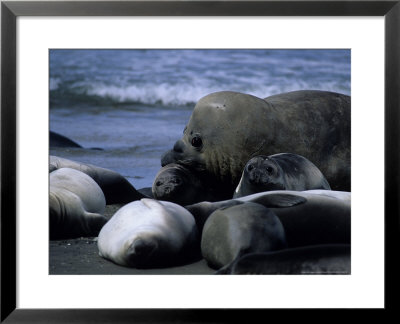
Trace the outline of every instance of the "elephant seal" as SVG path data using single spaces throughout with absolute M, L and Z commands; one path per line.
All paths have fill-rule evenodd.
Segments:
M 285 190 L 302 191 L 314 189 L 318 189 L 331 190 L 329 184 L 319 169 L 309 160 L 297 154 L 285 153 L 282 153 L 269 156 L 256 156 L 249 160 L 245 166 L 238 186 L 235 191 L 233 198 L 237 198 L 259 192 L 277 190 Z
M 102 191 L 95 181 L 87 175 L 79 171 L 68 168 L 63 168 L 50 173 L 49 206 L 50 236 L 50 240 L 73 238 L 84 236 L 97 236 L 103 225 L 107 222 L 107 218 L 101 215 L 104 213 L 106 203 L 104 195 Z
M 223 91 L 210 94 L 200 99 L 195 107 L 181 139 L 176 142 L 173 149 L 163 154 L 161 161 L 162 166 L 172 163 L 178 163 L 203 174 L 202 178 L 213 186 L 217 186 L 219 191 L 224 194 L 224 199 L 231 198 L 238 184 L 245 164 L 253 157 L 259 155 L 269 155 L 286 152 L 302 155 L 318 166 L 334 190 L 350 191 L 350 97 L 342 94 L 322 91 L 297 91 L 271 96 L 263 99 L 250 95 L 227 91 Z
M 211 190 L 204 187 L 203 183 L 199 177 L 185 167 L 178 164 L 168 164 L 160 169 L 160 170 L 157 174 L 152 186 L 152 193 L 154 198 L 160 200 L 173 202 L 183 206 L 203 201 L 209 200 L 213 201 L 218 200 L 211 194 Z
M 271 251 L 285 248 L 287 244 L 285 237 L 285 233 L 282 224 L 276 215 L 269 209 L 259 204 L 249 202 L 240 205 L 219 209 L 212 213 L 205 224 L 203 229 L 201 241 L 201 254 L 212 268 L 220 268 L 230 263 L 238 257 L 246 253 Z
M 84 173 L 91 177 L 101 188 L 105 196 L 107 204 L 126 203 L 137 200 L 142 198 L 146 198 L 146 196 L 139 192 L 120 174 L 114 171 L 96 166 L 82 163 L 55 156 L 50 156 L 49 167 L 49 171 L 51 172 L 58 169 L 65 168 L 70 168 L 75 169 Z
M 100 232 L 98 238 L 98 247 L 100 256 L 110 260 L 117 264 L 130 267 L 140 268 L 163 267 L 181 262 L 194 253 L 198 244 L 198 234 L 193 216 L 189 212 L 179 205 L 169 202 L 163 202 L 151 199 L 142 199 L 139 201 L 132 202 L 124 206 L 116 212 Z
M 316 194 L 306 191 L 301 192 L 295 191 L 271 191 L 269 192 L 264 192 L 229 200 L 217 202 L 202 202 L 184 207 L 194 216 L 200 232 L 210 215 L 215 211 L 220 208 L 238 205 L 248 202 L 258 203 L 266 207 L 278 216 L 285 230 L 286 239 L 289 248 L 310 245 L 333 244 L 350 244 L 351 220 L 351 206 L 350 199 L 340 199 L 326 195 Z M 348 192 L 348 196 L 352 195 Z
M 83 147 L 74 141 L 62 135 L 52 131 L 50 131 L 49 134 L 49 144 L 51 148 L 56 147 L 64 147 L 62 148 L 68 147 L 77 148 L 81 148 Z
M 345 275 L 351 273 L 351 249 L 350 245 L 342 244 L 336 245 L 320 245 L 281 250 L 264 253 L 252 253 L 239 257 L 230 264 L 217 271 L 216 274 L 315 274 L 319 275 L 324 274 L 338 274 Z

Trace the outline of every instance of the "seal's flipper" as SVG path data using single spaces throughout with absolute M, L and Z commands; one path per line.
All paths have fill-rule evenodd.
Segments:
M 278 193 L 276 194 L 269 194 L 263 195 L 252 200 L 251 199 L 252 202 L 260 204 L 266 207 L 273 207 L 277 208 L 284 207 L 290 207 L 304 203 L 308 200 L 307 199 L 301 196 L 299 196 L 291 194 Z

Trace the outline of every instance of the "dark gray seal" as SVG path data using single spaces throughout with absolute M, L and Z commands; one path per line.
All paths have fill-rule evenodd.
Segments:
M 245 164 L 253 157 L 259 155 L 269 155 L 286 152 L 302 155 L 318 166 L 329 182 L 333 190 L 350 191 L 350 97 L 342 94 L 322 91 L 297 91 L 276 95 L 263 99 L 242 93 L 223 91 L 208 95 L 199 100 L 195 107 L 181 139 L 176 142 L 172 150 L 165 153 L 161 159 L 162 166 L 172 163 L 177 163 L 203 173 L 202 177 L 225 194 L 225 199 L 231 198 L 238 184 Z
M 351 232 L 351 207 L 350 198 L 343 197 L 339 199 L 334 196 L 346 196 L 345 194 L 339 195 L 332 194 L 332 196 L 322 194 L 320 190 L 315 194 L 312 190 L 303 192 L 291 191 L 276 191 L 264 192 L 229 200 L 217 202 L 202 202 L 184 207 L 189 210 L 195 218 L 198 227 L 200 231 L 211 214 L 219 208 L 228 207 L 242 204 L 246 202 L 251 202 L 260 204 L 268 208 L 277 215 L 284 227 L 287 241 L 289 247 L 297 247 L 309 245 L 334 244 L 350 244 Z M 327 193 L 336 193 L 331 191 L 326 190 Z M 348 197 L 352 194 L 346 193 Z
M 237 198 L 259 192 L 277 190 L 287 190 L 302 191 L 314 189 L 318 189 L 331 190 L 329 184 L 319 169 L 309 160 L 299 155 L 290 153 L 282 153 L 269 156 L 262 155 L 254 157 L 248 161 L 244 169 L 238 186 L 235 191 L 233 198 Z
M 248 202 L 241 205 L 219 209 L 212 213 L 205 224 L 203 229 L 201 241 L 201 254 L 212 268 L 220 268 L 230 263 L 243 254 L 255 252 L 266 252 L 285 248 L 287 244 L 285 237 L 285 232 L 279 218 L 270 210 L 259 204 Z
M 317 274 L 315 275 L 328 274 L 347 275 L 351 273 L 351 249 L 350 245 L 342 244 L 336 245 L 320 245 L 303 247 L 263 253 L 253 253 L 244 255 L 238 258 L 228 265 L 217 271 L 217 274 L 311 274 Z
M 187 205 L 202 201 L 213 201 L 218 200 L 212 195 L 211 191 L 204 187 L 204 184 L 198 176 L 183 166 L 178 164 L 169 164 L 160 169 L 160 170 L 157 174 L 153 183 L 152 190 L 152 194 L 155 199 L 173 202 L 183 206 L 183 205 Z
M 49 167 L 50 172 L 63 168 L 71 168 L 83 172 L 92 178 L 101 188 L 105 196 L 107 204 L 126 203 L 144 198 L 146 198 L 146 196 L 135 189 L 130 183 L 130 182 L 117 172 L 104 168 L 89 164 L 81 163 L 55 156 L 50 156 Z
M 81 148 L 83 147 L 74 141 L 62 135 L 52 131 L 50 131 L 49 134 L 49 144 L 51 148 L 56 147 L 60 147 L 64 148 L 68 147 L 77 148 Z

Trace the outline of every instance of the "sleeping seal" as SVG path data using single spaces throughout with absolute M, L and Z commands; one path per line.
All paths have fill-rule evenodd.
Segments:
M 263 253 L 253 253 L 244 255 L 239 257 L 230 264 L 219 270 L 216 274 L 315 274 L 319 275 L 324 274 L 339 274 L 343 275 L 351 273 L 351 250 L 350 245 L 339 245 L 322 245 L 310 246 Z
M 169 164 L 160 169 L 160 170 L 157 174 L 153 183 L 152 190 L 152 194 L 155 199 L 173 202 L 183 206 L 203 201 L 216 201 L 218 195 L 213 195 L 211 188 L 205 188 L 201 179 L 185 167 L 178 164 Z
M 225 91 L 210 94 L 199 100 L 195 107 L 181 139 L 177 141 L 171 150 L 163 154 L 161 161 L 162 166 L 172 163 L 178 163 L 203 174 L 202 179 L 212 186 L 217 186 L 226 199 L 231 198 L 238 184 L 245 164 L 253 157 L 259 155 L 269 155 L 286 152 L 302 155 L 320 168 L 333 190 L 350 191 L 350 97 L 342 94 L 322 91 L 297 91 L 275 95 L 264 99 L 241 93 Z
M 201 231 L 209 216 L 215 211 L 220 208 L 238 205 L 248 202 L 258 203 L 266 207 L 276 214 L 284 227 L 288 247 L 297 247 L 309 245 L 332 244 L 350 244 L 351 224 L 351 210 L 350 193 L 347 193 L 349 199 L 340 199 L 327 195 L 305 191 L 301 192 L 295 191 L 271 191 L 269 192 L 264 192 L 229 200 L 217 202 L 202 202 L 184 207 L 195 217 L 198 228 Z M 332 192 L 328 190 L 325 192 Z
M 179 205 L 169 202 L 164 202 L 151 199 L 142 199 L 139 201 L 132 202 L 120 208 L 102 229 L 99 234 L 98 241 L 98 247 L 100 256 L 110 260 L 117 264 L 138 268 L 162 267 L 181 262 L 187 258 L 189 253 L 193 254 L 198 243 L 197 228 L 193 217 L 189 212 Z
M 101 215 L 105 209 L 105 198 L 102 191 L 95 181 L 85 174 L 79 171 L 68 168 L 63 168 L 50 173 L 49 208 L 50 232 L 50 239 L 60 239 L 73 238 L 83 236 L 97 236 L 101 228 L 108 221 L 105 217 Z
M 331 189 L 327 181 L 319 169 L 309 160 L 297 154 L 284 153 L 267 156 L 258 156 L 254 157 L 248 161 L 243 171 L 239 184 L 234 193 L 233 198 L 237 198 L 259 192 L 277 190 L 287 190 L 302 191 L 314 189 L 320 189 L 329 190 Z
M 101 188 L 105 196 L 107 204 L 126 203 L 147 197 L 139 192 L 131 185 L 129 181 L 120 174 L 114 171 L 96 166 L 82 163 L 55 156 L 50 156 L 49 167 L 49 171 L 51 172 L 58 169 L 65 168 L 70 168 L 78 170 L 90 176 Z
M 248 202 L 240 205 L 219 209 L 212 213 L 205 224 L 203 229 L 201 241 L 201 254 L 212 268 L 220 268 L 230 263 L 240 256 L 247 253 L 272 251 L 285 248 L 286 244 L 285 233 L 282 224 L 277 216 L 269 209 L 259 204 Z

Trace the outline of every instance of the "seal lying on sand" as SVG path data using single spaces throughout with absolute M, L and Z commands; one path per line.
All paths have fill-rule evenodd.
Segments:
M 205 224 L 203 229 L 201 241 L 201 251 L 203 256 L 212 268 L 220 268 L 230 263 L 238 257 L 246 253 L 272 251 L 282 249 L 286 247 L 285 233 L 282 224 L 277 216 L 269 209 L 259 204 L 248 202 L 240 205 L 219 209 L 212 213 Z
M 188 257 L 188 253 L 193 255 L 198 247 L 198 235 L 196 225 L 193 217 L 189 212 L 179 205 L 169 202 L 164 202 L 151 199 L 144 199 L 127 204 L 119 209 L 102 229 L 98 237 L 98 247 L 100 256 L 110 260 L 120 265 L 138 268 L 162 267 L 178 263 L 184 261 Z
M 198 177 L 192 172 L 183 166 L 176 164 L 168 164 L 162 168 L 157 174 L 152 187 L 152 194 L 155 199 L 174 202 L 180 205 L 187 205 L 202 201 L 214 201 L 218 200 L 218 193 L 213 194 L 211 188 L 206 188 L 200 178 Z
M 223 91 L 208 95 L 199 100 L 195 107 L 181 139 L 176 142 L 172 150 L 165 153 L 161 159 L 162 166 L 172 163 L 178 163 L 203 174 L 202 178 L 213 186 L 217 186 L 226 199 L 231 198 L 238 184 L 245 164 L 253 157 L 259 155 L 270 155 L 282 152 L 290 152 L 301 155 L 313 162 L 326 177 L 333 190 L 350 191 L 350 97 L 342 94 L 320 91 L 296 91 L 273 96 L 263 99 L 242 93 Z
M 285 230 L 286 239 L 289 247 L 297 247 L 309 245 L 332 244 L 350 244 L 351 224 L 350 220 L 351 212 L 351 206 L 350 199 L 340 199 L 326 195 L 316 194 L 306 191 L 302 192 L 294 191 L 271 191 L 251 195 L 235 199 L 211 203 L 212 202 L 202 202 L 184 207 L 190 211 L 195 218 L 198 228 L 201 231 L 209 216 L 215 211 L 220 208 L 239 205 L 245 202 L 251 202 L 260 204 L 268 208 L 278 216 Z
M 88 164 L 78 162 L 55 156 L 50 156 L 50 160 L 49 171 L 51 172 L 58 169 L 65 168 L 70 168 L 78 170 L 90 176 L 100 187 L 105 195 L 107 204 L 126 203 L 147 197 L 139 192 L 120 174 L 114 171 Z
M 351 264 L 350 260 L 351 250 L 350 245 L 339 245 L 323 245 L 309 246 L 291 249 L 287 249 L 264 253 L 251 253 L 238 258 L 230 264 L 216 272 L 216 274 L 319 274 L 351 274 Z
M 233 198 L 237 198 L 259 192 L 277 190 L 286 190 L 303 191 L 313 189 L 322 189 L 329 190 L 331 189 L 327 181 L 319 169 L 311 162 L 300 155 L 288 153 L 282 153 L 269 156 L 258 156 L 254 157 L 248 161 L 243 171 L 239 184 L 234 193 Z
M 101 228 L 108 221 L 105 217 L 101 215 L 105 209 L 106 202 L 102 191 L 93 179 L 81 172 L 70 168 L 63 168 L 50 173 L 49 209 L 50 213 L 50 239 L 59 239 L 74 238 L 82 236 L 97 236 Z

